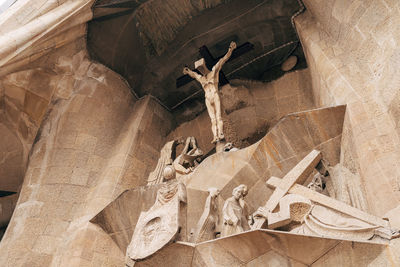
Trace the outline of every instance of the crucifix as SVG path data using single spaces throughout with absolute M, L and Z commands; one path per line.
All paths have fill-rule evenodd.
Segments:
M 224 56 L 222 55 L 215 58 L 212 55 L 207 46 L 203 46 L 199 48 L 199 53 L 202 58 L 204 58 L 207 68 L 210 69 Z M 233 51 L 231 56 L 228 60 L 227 62 L 229 62 L 235 59 L 248 52 L 254 48 L 254 45 L 248 42 L 245 42 L 245 43 L 239 46 Z M 179 77 L 176 81 L 176 87 L 178 88 L 183 86 L 189 83 L 195 79 L 191 77 L 190 76 L 185 74 L 185 75 Z M 229 83 L 229 82 L 223 72 L 224 71 L 220 71 L 219 80 L 219 86 L 222 86 Z M 196 69 L 192 71 L 199 73 L 197 74 L 202 74 Z
M 218 59 L 214 59 L 206 47 L 204 46 L 200 48 L 200 54 L 204 57 L 195 62 L 195 66 L 196 72 L 186 67 L 182 70 L 184 75 L 176 81 L 178 87 L 178 81 L 186 78 L 181 78 L 187 76 L 198 81 L 205 92 L 205 101 L 208 113 L 210 117 L 212 126 L 213 138 L 212 143 L 216 143 L 225 139 L 223 131 L 223 123 L 221 115 L 221 105 L 218 90 L 219 85 L 228 83 L 227 79 L 221 71 L 223 65 L 231 58 L 232 60 L 233 52 L 237 47 L 235 42 L 231 42 L 227 53 Z M 239 55 L 236 52 L 236 57 Z M 241 52 L 243 54 L 243 47 Z

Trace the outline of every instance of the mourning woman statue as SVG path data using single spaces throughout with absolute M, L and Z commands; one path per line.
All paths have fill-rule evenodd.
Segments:
M 225 201 L 223 208 L 223 222 L 222 231 L 221 235 L 222 237 L 240 233 L 244 231 L 250 230 L 250 227 L 248 223 L 248 216 L 247 205 L 245 201 L 244 202 L 244 197 L 247 193 L 247 187 L 243 184 L 233 189 L 232 196 Z

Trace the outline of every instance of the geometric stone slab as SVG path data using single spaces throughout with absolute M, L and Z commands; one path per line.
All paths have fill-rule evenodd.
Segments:
M 388 246 L 374 242 L 357 242 L 344 240 L 305 236 L 285 232 L 270 230 L 253 230 L 239 234 L 196 244 L 179 242 L 168 245 L 147 259 L 137 262 L 134 266 L 194 266 L 198 267 L 203 266 L 248 266 L 343 266 L 347 267 L 358 266 L 390 266 L 397 263 L 393 263 L 386 255 Z M 157 263 L 161 265 L 152 265 Z

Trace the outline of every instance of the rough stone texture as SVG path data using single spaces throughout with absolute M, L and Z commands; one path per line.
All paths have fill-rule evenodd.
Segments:
M 387 248 L 383 247 L 376 246 L 372 246 L 367 243 L 347 242 L 341 242 L 312 264 L 312 266 L 379 266 L 395 266 L 396 264 L 391 257 L 387 252 Z
M 362 185 L 365 189 L 369 210 L 376 215 L 382 215 L 399 205 L 400 197 L 399 176 L 400 176 L 398 164 L 400 157 L 398 118 L 398 91 L 399 85 L 398 48 L 400 41 L 400 33 L 398 29 L 400 14 L 398 1 L 348 1 L 332 0 L 321 2 L 304 0 L 307 11 L 296 19 L 296 25 L 304 48 L 312 79 L 313 89 L 316 105 L 323 106 L 342 104 L 347 104 L 347 108 L 342 145 L 342 161 L 345 167 L 361 176 Z
M 367 206 L 364 189 L 361 184 L 361 177 L 353 173 L 341 164 L 338 164 L 329 170 L 330 177 L 327 179 L 327 187 L 330 196 L 336 199 L 355 207 L 364 211 L 367 211 Z
M 17 83 L 19 75 L 29 75 L 25 85 L 33 89 L 34 81 L 41 81 L 56 85 L 45 106 L 20 105 L 20 114 L 26 114 L 29 118 L 41 120 L 40 129 L 30 153 L 29 161 L 18 203 L 9 226 L 1 243 L 0 252 L 0 265 L 19 266 L 31 266 L 43 261 L 43 265 L 68 266 L 90 264 L 96 265 L 95 251 L 106 244 L 112 250 L 115 245 L 110 238 L 89 223 L 89 219 L 125 189 L 146 184 L 148 174 L 154 166 L 165 137 L 170 130 L 172 123 L 167 111 L 151 98 L 147 97 L 136 102 L 125 83 L 118 75 L 99 64 L 90 62 L 83 51 L 72 57 L 59 57 L 52 76 L 39 76 L 43 73 L 29 70 L 7 76 L 5 80 Z M 123 255 L 118 257 L 119 250 L 108 258 L 108 251 L 102 251 L 100 256 L 111 264 L 123 264 Z M 22 139 L 27 144 L 32 141 L 34 136 Z M 25 90 L 25 101 L 30 90 Z M 11 117 L 7 117 L 11 122 L 15 122 Z M 16 97 L 9 101 L 17 101 Z M 155 134 L 149 136 L 148 131 Z M 38 76 L 43 79 L 36 80 Z M 42 89 L 39 94 L 44 94 Z
M 92 18 L 92 13 L 90 8 L 94 0 L 81 0 L 73 1 L 63 0 L 59 1 L 45 0 L 39 0 L 37 1 L 19 1 L 10 7 L 6 12 L 2 13 L 0 21 L 0 65 L 1 67 L 0 76 L 17 70 L 31 64 L 40 57 L 46 56 L 55 49 L 59 48 L 78 39 L 86 34 L 86 22 Z
M 18 191 L 23 179 L 24 170 L 23 153 L 22 145 L 19 139 L 4 123 L 0 122 L 0 130 L 1 134 L 0 145 L 0 177 L 3 179 L 0 179 L 0 188 L 4 190 L 17 192 Z
M 153 203 L 151 187 L 145 194 L 140 186 L 146 183 L 148 173 L 154 168 L 161 147 L 171 136 L 195 136 L 206 152 L 211 150 L 210 122 L 205 113 L 182 125 L 173 125 L 190 117 L 175 118 L 150 96 L 139 100 L 131 94 L 125 81 L 105 67 L 87 59 L 85 43 L 86 23 L 93 16 L 90 8 L 94 0 L 59 1 L 45 0 L 18 2 L 0 16 L 0 135 L 5 137 L 0 140 L 0 189 L 21 190 L 18 195 L 1 199 L 2 211 L 1 224 L 7 223 L 17 197 L 18 203 L 6 232 L 0 244 L 0 266 L 122 266 L 124 262 L 124 242 L 128 244 L 138 211 Z M 394 226 L 398 225 L 400 160 L 399 83 L 400 4 L 397 0 L 352 1 L 334 0 L 319 1 L 303 0 L 308 11 L 296 18 L 296 25 L 310 69 L 291 73 L 270 84 L 236 81 L 221 90 L 227 126 L 233 140 L 243 147 L 252 144 L 247 150 L 209 156 L 189 179 L 187 228 L 195 227 L 207 196 L 208 183 L 199 173 L 216 180 L 221 191 L 220 207 L 236 185 L 243 183 L 250 187 L 246 200 L 252 210 L 261 205 L 272 191 L 265 186 L 265 180 L 272 175 L 282 177 L 313 148 L 321 150 L 325 159 L 333 166 L 339 163 L 340 170 L 331 172 L 335 196 L 379 216 L 387 215 Z M 195 245 L 180 242 L 167 247 L 158 255 L 137 265 L 186 265 L 190 263 L 195 266 L 220 265 L 259 266 L 265 263 L 281 266 L 369 266 L 400 266 L 400 243 L 398 238 L 386 245 L 307 237 L 267 231 L 269 233 L 252 232 Z M 113 47 L 103 56 L 128 61 L 124 55 L 126 50 L 149 44 L 142 51 L 154 51 L 161 56 L 143 67 L 144 53 L 137 54 L 123 73 L 133 73 L 130 80 L 144 92 L 158 92 L 168 100 L 168 94 L 160 84 L 174 85 L 177 71 L 181 72 L 183 62 L 191 62 L 204 38 L 215 54 L 228 43 L 242 25 L 236 18 L 218 28 L 225 17 L 219 16 L 211 23 L 218 31 L 186 38 L 193 30 L 199 20 L 193 20 L 190 25 L 176 17 L 170 19 L 162 17 L 147 24 L 159 14 L 174 14 L 174 10 L 145 10 L 148 6 L 173 3 L 175 7 L 185 9 L 181 1 L 150 1 L 139 16 L 141 36 L 136 32 L 129 36 L 131 42 L 120 42 L 123 48 Z M 239 42 L 258 40 L 257 51 L 266 51 L 295 37 L 288 21 L 272 20 L 263 24 L 246 26 L 246 30 L 237 35 Z M 265 78 L 266 57 L 249 67 L 245 73 L 235 72 L 241 65 L 254 59 L 256 54 L 248 53 L 243 61 L 238 60 L 227 69 L 232 77 Z M 343 107 L 332 108 L 335 112 L 317 109 L 309 112 L 293 114 L 278 122 L 278 118 L 292 112 L 347 103 L 346 115 Z M 208 9 L 211 15 L 220 13 L 220 1 L 202 1 L 199 10 Z M 89 221 L 104 208 L 106 221 L 116 222 L 100 227 Z M 170 59 L 179 56 L 177 48 L 190 43 L 188 50 L 169 68 Z M 256 13 L 246 13 L 256 21 L 265 21 L 263 9 L 258 9 Z M 163 28 L 165 20 L 171 23 L 166 31 L 152 32 L 153 25 Z M 132 193 L 135 197 L 121 204 L 120 200 Z M 201 95 L 193 101 L 194 111 L 202 111 L 196 104 Z M 249 4 L 245 1 L 233 1 L 239 6 Z M 120 215 L 130 210 L 129 220 Z M 287 46 L 281 55 L 286 55 L 292 46 Z M 280 11 L 263 7 L 275 15 Z M 119 41 L 115 34 L 108 33 L 110 38 Z M 189 85 L 185 93 L 196 91 Z M 179 253 L 183 257 L 173 257 L 172 251 Z M 191 20 L 190 11 L 182 16 Z M 182 110 L 194 114 L 186 105 Z M 361 195 L 367 199 L 365 203 L 358 199 Z M 131 20 L 129 25 L 134 25 L 139 21 Z M 120 19 L 112 22 L 119 27 Z M 349 196 L 342 192 L 344 185 Z M 135 191 L 121 192 L 135 187 Z M 268 41 L 273 36 L 273 44 Z
M 244 233 L 197 244 L 192 244 L 180 242 L 169 245 L 160 251 L 160 253 L 143 261 L 136 263 L 135 266 L 156 266 L 160 265 L 173 266 L 273 266 L 303 267 L 309 266 L 394 266 L 395 262 L 389 257 L 387 257 L 387 246 L 370 242 L 356 242 L 303 236 L 268 230 L 259 230 Z M 179 253 L 180 257 L 172 257 L 171 253 Z

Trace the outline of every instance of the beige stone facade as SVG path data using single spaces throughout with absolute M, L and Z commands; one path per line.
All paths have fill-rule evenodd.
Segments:
M 4 232 L 0 244 L 0 266 L 329 266 L 400 266 L 400 239 L 395 238 L 400 226 L 400 77 L 400 4 L 397 0 L 349 1 L 342 0 L 264 1 L 215 0 L 209 1 L 164 0 L 144 1 L 90 0 L 18 0 L 0 15 L 0 190 L 17 193 L 0 198 L 0 232 Z M 178 214 L 179 229 L 174 229 L 174 236 L 149 256 L 134 262 L 127 250 L 141 214 L 151 209 L 163 184 L 147 185 L 149 174 L 156 168 L 161 149 L 167 142 L 194 136 L 203 155 L 190 166 L 190 173 L 178 177 L 188 196 L 172 214 Z M 183 67 L 199 59 L 198 48 L 205 44 L 215 60 L 231 41 L 237 42 L 240 53 L 222 69 L 230 83 L 219 87 L 225 139 L 238 149 L 216 153 L 210 119 L 205 108 L 201 87 L 193 82 L 177 86 Z M 338 213 L 353 224 L 348 229 L 319 220 L 319 227 L 347 233 L 340 236 L 290 232 L 306 220 L 294 220 L 290 209 L 276 228 L 268 227 L 268 216 L 285 208 L 275 203 L 270 211 L 258 210 L 278 194 L 277 202 L 289 194 L 299 195 L 309 201 L 292 202 L 301 207 L 321 205 Z M 246 186 L 236 204 L 252 230 L 222 237 L 224 202 L 232 198 L 232 191 L 240 185 Z M 320 152 L 317 160 L 292 177 L 291 184 L 284 184 L 287 176 L 312 150 Z M 323 174 L 323 190 L 310 192 L 307 186 L 318 172 Z M 347 234 L 365 223 L 372 238 Z M 286 72 L 281 66 L 289 56 L 296 56 L 298 65 Z M 256 213 L 261 216 L 266 212 L 262 227 L 253 227 Z M 214 236 L 206 241 L 197 237 L 200 231 L 209 231 L 203 236 Z M 254 46 L 250 49 L 239 48 L 247 42 Z M 183 148 L 179 145 L 175 153 L 180 154 Z M 313 215 L 310 208 L 304 217 Z

